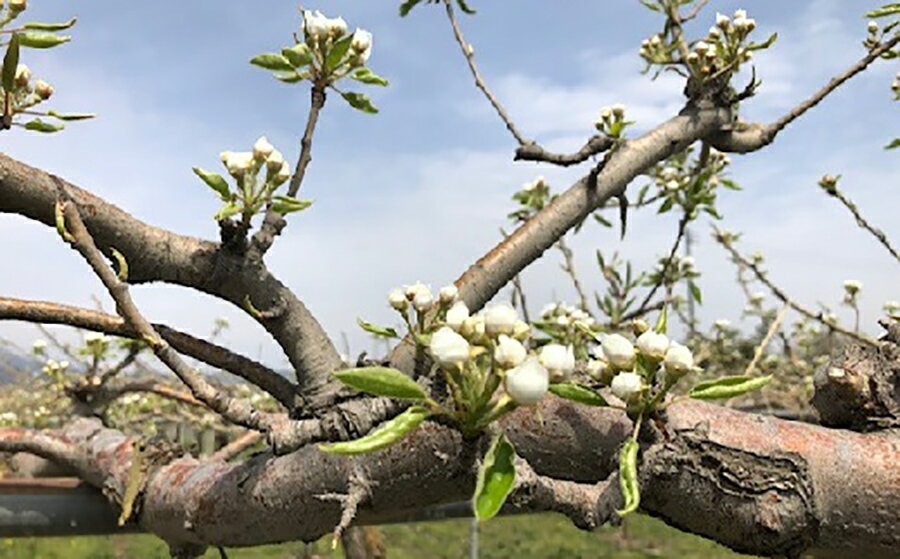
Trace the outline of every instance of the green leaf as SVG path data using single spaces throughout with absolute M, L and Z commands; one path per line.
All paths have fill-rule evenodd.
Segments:
M 344 99 L 354 108 L 366 113 L 373 114 L 377 113 L 378 109 L 371 103 L 371 101 L 367 95 L 361 93 L 351 92 L 346 92 L 341 94 Z
M 768 39 L 761 43 L 749 43 L 747 47 L 750 51 L 766 49 L 776 42 L 778 36 L 777 32 L 771 35 Z
M 53 124 L 45 122 L 38 118 L 36 118 L 26 123 L 24 126 L 27 130 L 35 131 L 45 133 L 54 133 L 64 129 L 64 125 L 60 124 Z
M 399 440 L 419 426 L 430 414 L 429 410 L 425 407 L 416 405 L 411 407 L 388 422 L 384 423 L 365 437 L 352 441 L 322 444 L 318 445 L 320 450 L 327 453 L 344 454 L 359 454 L 371 452 L 385 447 Z
M 515 479 L 515 472 L 514 463 L 516 455 L 512 445 L 502 433 L 495 438 L 486 454 L 478 472 L 476 489 L 473 498 L 473 507 L 476 518 L 480 521 L 485 521 L 495 516 L 501 509 L 513 487 Z
M 668 212 L 673 206 L 675 202 L 675 197 L 669 197 L 663 202 L 659 208 L 657 213 L 660 214 Z
M 667 333 L 667 307 L 668 306 L 664 305 L 661 310 L 658 316 L 657 321 L 654 327 L 654 331 L 658 333 L 665 334 Z
M 877 18 L 884 17 L 896 14 L 900 14 L 900 3 L 890 3 L 885 5 L 880 8 L 868 12 L 864 15 L 868 18 Z
M 469 15 L 473 15 L 477 12 L 467 4 L 466 0 L 457 0 L 457 3 L 461 11 Z
M 236 202 L 230 202 L 225 205 L 213 216 L 216 221 L 220 221 L 222 220 L 236 215 L 242 211 L 242 207 Z
M 210 172 L 198 167 L 193 167 L 193 172 L 205 183 L 211 188 L 218 193 L 220 197 L 223 201 L 227 201 L 230 197 L 230 189 L 226 180 L 220 175 L 216 173 Z
M 348 35 L 334 43 L 327 53 L 325 60 L 325 64 L 326 72 L 331 72 L 339 66 L 345 57 L 352 43 L 353 35 Z
M 20 42 L 21 46 L 33 48 L 44 49 L 55 47 L 71 40 L 71 36 L 63 36 L 52 33 L 37 31 L 26 31 L 20 35 Z
M 620 488 L 624 501 L 624 505 L 622 509 L 616 511 L 619 516 L 623 517 L 637 510 L 640 504 L 640 493 L 637 470 L 637 460 L 639 448 L 639 444 L 633 440 L 628 440 L 621 448 L 619 454 L 619 476 Z
M 884 148 L 888 150 L 893 149 L 900 147 L 900 138 L 896 138 L 886 146 Z
M 598 393 L 592 389 L 576 383 L 559 383 L 550 385 L 549 391 L 557 396 L 582 404 L 592 406 L 607 406 L 608 404 L 604 398 Z
M 689 282 L 688 285 L 692 298 L 698 303 L 702 304 L 702 293 L 700 289 L 695 282 Z
M 313 201 L 309 199 L 297 199 L 293 197 L 280 195 L 273 198 L 271 209 L 279 214 L 283 215 L 304 210 L 308 208 L 312 205 Z
M 399 9 L 399 15 L 404 18 L 413 8 L 421 2 L 421 0 L 407 0 L 402 3 Z
M 402 399 L 423 400 L 427 398 L 427 394 L 413 379 L 402 372 L 392 368 L 378 366 L 340 370 L 332 374 L 344 384 L 362 392 L 375 395 Z
M 15 88 L 15 74 L 19 59 L 19 34 L 13 33 L 4 56 L 2 74 L 2 85 L 5 91 L 12 92 Z
M 91 113 L 60 113 L 53 110 L 48 110 L 48 116 L 61 120 L 66 121 L 73 121 L 84 120 L 94 118 L 98 115 Z
M 289 72 L 294 70 L 294 68 L 285 56 L 277 53 L 265 53 L 253 57 L 250 61 L 251 64 L 267 69 L 275 71 L 284 71 Z
M 753 377 L 741 375 L 737 376 L 723 377 L 718 379 L 701 382 L 696 385 L 690 390 L 689 394 L 691 398 L 708 400 L 717 399 L 726 399 L 738 396 L 765 386 L 772 379 L 772 375 L 760 377 Z
M 389 85 L 388 80 L 377 75 L 370 68 L 362 67 L 353 72 L 351 78 L 360 82 L 371 85 L 385 86 Z
M 272 76 L 281 81 L 287 83 L 297 83 L 307 78 L 309 74 L 305 72 L 301 73 L 294 71 L 289 72 L 274 72 Z
M 313 59 L 313 55 L 309 46 L 305 43 L 299 43 L 290 48 L 286 48 L 282 49 L 281 53 L 288 62 L 295 67 L 302 67 L 311 63 Z
M 388 327 L 382 327 L 366 321 L 358 317 L 357 321 L 358 325 L 365 331 L 380 337 L 391 338 L 398 338 L 399 336 L 395 329 Z
M 71 19 L 65 22 L 59 23 L 29 22 L 24 24 L 24 29 L 47 31 L 61 31 L 70 28 L 75 25 L 77 18 L 73 16 Z

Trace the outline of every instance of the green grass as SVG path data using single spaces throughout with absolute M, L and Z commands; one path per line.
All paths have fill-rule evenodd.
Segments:
M 635 559 L 668 558 L 693 559 L 732 559 L 749 556 L 737 554 L 706 540 L 682 533 L 648 517 L 637 515 L 628 518 L 624 528 L 603 528 L 595 532 L 586 532 L 575 529 L 565 518 L 554 515 L 532 515 L 494 519 L 480 528 L 480 559 L 581 559 Z M 0 559 L 169 559 L 167 549 L 163 541 L 151 536 L 130 536 L 6 539 L 0 541 Z M 467 552 L 470 522 L 466 519 L 381 527 L 389 559 L 461 559 L 468 557 Z M 302 542 L 281 545 L 227 550 L 230 559 L 298 559 L 306 557 Z M 341 550 L 331 551 L 330 538 L 326 537 L 312 546 L 312 553 L 322 558 L 334 559 L 343 557 Z M 219 558 L 216 550 L 211 550 L 204 556 L 210 559 Z

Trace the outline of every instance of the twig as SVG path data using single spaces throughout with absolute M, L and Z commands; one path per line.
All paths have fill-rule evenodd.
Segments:
M 177 351 L 242 378 L 264 390 L 289 409 L 295 406 L 296 389 L 288 379 L 265 366 L 220 346 L 204 341 L 161 324 L 152 324 L 153 328 Z M 12 319 L 47 324 L 62 324 L 118 336 L 140 339 L 140 335 L 123 318 L 97 311 L 40 301 L 30 301 L 0 297 L 0 319 Z
M 581 163 L 593 156 L 606 151 L 614 145 L 614 140 L 604 135 L 593 135 L 577 152 L 570 154 L 560 154 L 549 152 L 536 143 L 532 142 L 521 145 L 516 149 L 514 160 L 519 161 L 531 161 L 546 162 L 565 167 Z
M 700 0 L 688 13 L 681 17 L 681 22 L 684 23 L 694 19 L 708 2 L 710 0 Z
M 679 223 L 675 240 L 665 261 L 661 271 L 659 280 L 655 283 L 640 304 L 634 314 L 639 316 L 649 311 L 648 305 L 660 287 L 665 283 L 668 272 L 680 246 L 681 241 L 684 237 L 687 225 L 689 223 L 690 212 L 686 211 Z
M 533 143 L 533 142 L 525 138 L 512 121 L 499 101 L 490 90 L 480 74 L 474 59 L 474 50 L 470 43 L 465 40 L 460 26 L 456 18 L 451 0 L 444 0 L 447 15 L 453 30 L 454 35 L 466 59 L 468 66 L 477 86 L 487 98 L 512 135 L 521 146 L 526 146 Z
M 765 272 L 739 252 L 720 230 L 713 226 L 715 240 L 727 250 L 735 261 L 753 272 L 758 281 L 765 285 L 776 298 L 800 314 L 810 319 L 818 322 L 833 330 L 851 338 L 858 342 L 874 347 L 878 347 L 874 341 L 867 337 L 842 327 L 832 322 L 825 320 L 822 312 L 814 312 L 794 301 L 780 288 L 770 280 Z
M 580 307 L 585 312 L 589 312 L 588 301 L 580 280 L 576 272 L 574 264 L 574 257 L 573 252 L 568 246 L 563 235 L 556 244 L 556 245 L 564 257 L 564 262 L 561 267 L 571 279 L 580 301 Z
M 900 261 L 900 254 L 892 245 L 886 235 L 882 230 L 871 225 L 862 215 L 855 203 L 851 200 L 841 191 L 835 186 L 824 189 L 827 193 L 836 198 L 851 212 L 859 226 L 873 235 L 888 251 L 899 263 Z
M 526 296 L 521 281 L 520 275 L 516 275 L 512 280 L 513 286 L 513 299 L 518 298 L 518 306 L 526 323 L 531 323 L 527 305 Z
M 263 438 L 260 433 L 253 431 L 248 431 L 209 456 L 209 460 L 214 461 L 229 461 L 260 442 Z
M 325 90 L 319 84 L 314 84 L 311 90 L 311 96 L 310 109 L 304 133 L 301 142 L 301 150 L 294 173 L 290 181 L 286 196 L 295 197 L 304 179 L 306 170 L 312 159 L 311 151 L 313 137 L 320 113 L 326 102 Z M 275 238 L 283 228 L 286 222 L 280 214 L 269 208 L 266 214 L 263 224 L 253 238 L 253 243 L 260 256 L 264 254 L 274 242 Z
M 766 347 L 779 328 L 786 314 L 786 311 L 791 307 L 785 302 L 773 321 L 764 337 L 755 350 L 753 358 L 744 371 L 744 376 L 749 376 L 757 365 Z

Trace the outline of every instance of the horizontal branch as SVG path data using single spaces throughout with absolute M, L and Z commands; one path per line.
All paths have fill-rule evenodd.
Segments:
M 514 160 L 519 161 L 526 161 L 545 162 L 561 166 L 569 166 L 581 163 L 593 156 L 608 150 L 613 146 L 614 142 L 610 137 L 603 135 L 593 135 L 577 152 L 570 154 L 560 154 L 549 152 L 539 145 L 532 142 L 522 145 L 516 149 Z
M 708 138 L 711 145 L 720 151 L 727 152 L 747 153 L 758 150 L 770 144 L 783 129 L 810 109 L 815 106 L 831 93 L 844 83 L 867 68 L 872 63 L 890 50 L 900 42 L 900 33 L 896 33 L 893 37 L 870 51 L 858 62 L 840 74 L 834 77 L 828 84 L 772 124 L 751 124 L 737 123 L 732 130 L 725 130 Z
M 184 333 L 162 324 L 154 323 L 153 327 L 176 351 L 244 379 L 268 393 L 288 409 L 293 409 L 297 392 L 295 386 L 285 377 L 257 362 L 217 345 Z M 138 335 L 121 317 L 93 310 L 41 301 L 32 301 L 0 297 L 0 320 L 19 320 L 44 324 L 61 324 L 117 336 L 139 339 Z

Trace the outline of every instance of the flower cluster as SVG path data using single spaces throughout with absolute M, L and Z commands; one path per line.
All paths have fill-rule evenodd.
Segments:
M 722 14 L 716 14 L 715 26 L 710 28 L 707 37 L 694 43 L 685 61 L 694 76 L 705 79 L 724 74 L 732 74 L 738 71 L 741 64 L 752 60 L 752 51 L 769 47 L 774 40 L 775 35 L 763 44 L 748 43 L 747 38 L 756 27 L 755 20 L 748 17 L 746 10 L 737 10 L 732 19 Z
M 626 107 L 620 103 L 601 109 L 598 119 L 595 120 L 594 125 L 598 131 L 614 139 L 621 138 L 626 127 L 634 123 L 633 121 L 627 121 L 625 118 Z
M 265 137 L 260 137 L 250 151 L 244 152 L 223 151 L 220 155 L 221 162 L 236 184 L 234 190 L 221 174 L 210 172 L 198 167 L 193 168 L 194 173 L 215 192 L 225 204 L 215 215 L 215 220 L 220 221 L 241 214 L 244 225 L 248 227 L 253 216 L 268 208 L 282 215 L 308 208 L 312 202 L 308 200 L 300 200 L 291 196 L 275 195 L 276 190 L 291 178 L 291 168 L 282 155 Z M 260 173 L 265 169 L 264 178 L 260 181 Z
M 862 288 L 862 283 L 857 280 L 847 280 L 843 282 L 844 296 L 844 304 L 851 306 L 855 306 L 858 301 L 858 297 Z
M 275 78 L 287 83 L 296 83 L 309 79 L 320 92 L 342 78 L 348 77 L 361 83 L 371 85 L 385 86 L 389 83 L 366 66 L 372 52 L 373 38 L 369 31 L 358 29 L 351 33 L 342 17 L 330 18 L 317 11 L 305 10 L 303 14 L 302 32 L 303 40 L 299 40 L 292 46 L 283 48 L 280 53 L 263 53 L 252 58 L 250 63 L 272 71 Z M 378 111 L 366 95 L 360 93 L 339 91 L 342 97 L 353 107 L 364 112 L 374 113 Z
M 884 303 L 883 309 L 887 314 L 890 317 L 897 320 L 900 320 L 900 302 L 893 300 L 889 300 Z
M 532 181 L 524 183 L 520 190 L 513 195 L 512 199 L 519 204 L 519 208 L 513 212 L 509 213 L 507 217 L 517 222 L 527 221 L 537 212 L 544 208 L 551 199 L 549 184 L 543 176 L 538 176 Z
M 590 346 L 594 341 L 594 337 L 602 328 L 588 311 L 561 302 L 546 304 L 541 312 L 540 319 L 533 322 L 534 328 L 548 336 L 549 340 L 537 340 L 537 343 L 554 343 L 572 347 L 575 355 L 580 360 L 585 360 L 589 357 Z

